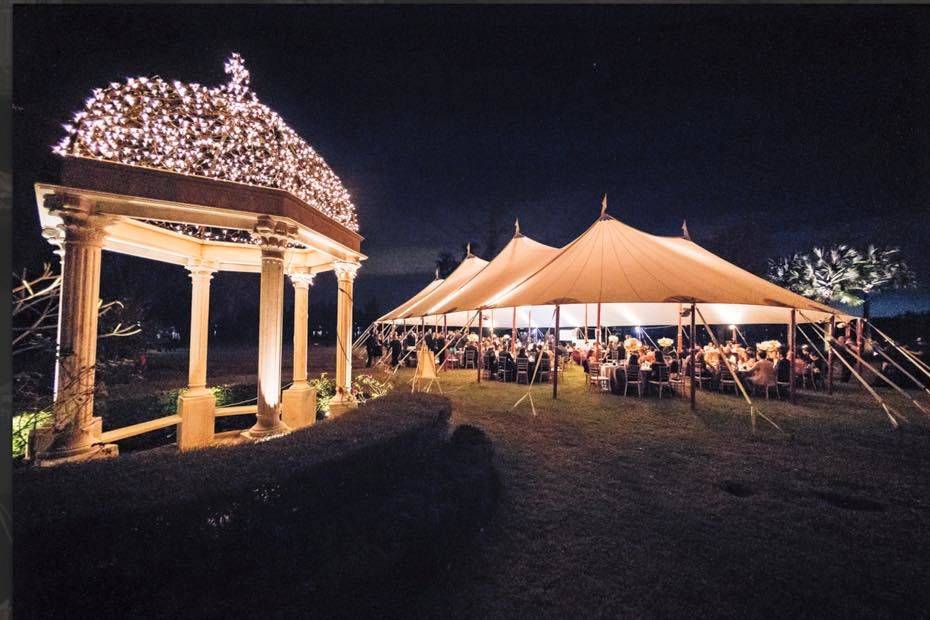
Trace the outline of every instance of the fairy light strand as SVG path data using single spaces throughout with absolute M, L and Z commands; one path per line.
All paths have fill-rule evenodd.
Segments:
M 240 55 L 234 52 L 224 65 L 229 82 L 213 89 L 194 83 L 166 82 L 158 77 L 128 78 L 125 84 L 111 83 L 108 87 L 95 89 L 70 124 L 65 124 L 66 135 L 53 149 L 57 155 L 91 158 L 284 190 L 353 231 L 358 231 L 356 211 L 349 194 L 338 177 L 315 150 L 287 125 L 279 115 L 260 102 L 249 86 L 249 74 Z

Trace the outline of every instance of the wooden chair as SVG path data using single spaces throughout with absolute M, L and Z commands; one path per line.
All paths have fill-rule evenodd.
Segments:
M 464 352 L 464 364 L 463 368 L 467 369 L 469 368 L 473 369 L 477 368 L 477 351 L 472 348 L 466 348 Z
M 649 384 L 658 386 L 659 392 L 659 398 L 661 399 L 665 388 L 668 387 L 672 391 L 672 386 L 670 382 L 669 371 L 668 366 L 663 364 L 654 364 L 651 369 L 651 374 Z
M 523 358 L 519 357 L 516 360 L 516 383 L 520 384 L 522 379 L 522 383 L 529 384 L 529 359 L 524 357 Z
M 704 388 L 704 383 L 709 381 L 709 379 L 705 373 L 706 371 L 705 364 L 702 362 L 696 362 L 695 365 L 694 380 L 698 387 L 702 389 Z
M 499 361 L 498 365 L 497 378 L 500 381 L 505 382 L 509 381 L 512 373 L 513 372 L 507 359 L 502 357 Z
M 484 355 L 483 358 L 482 370 L 484 378 L 490 380 L 494 378 L 494 373 L 493 369 L 494 359 L 493 354 L 489 353 Z
M 735 395 L 737 392 L 737 383 L 732 373 L 728 367 L 722 366 L 720 374 L 719 386 L 721 392 L 725 392 L 728 387 L 732 388 Z
M 600 383 L 599 377 L 600 375 L 600 363 L 592 358 L 588 364 L 588 388 L 592 386 L 599 387 Z
M 669 385 L 670 389 L 674 391 L 677 390 L 683 397 L 685 392 L 685 385 L 687 377 L 684 373 L 679 372 L 674 375 L 669 374 Z
M 539 367 L 537 373 L 537 380 L 541 383 L 548 383 L 550 380 L 550 359 L 545 357 L 540 360 Z
M 641 380 L 640 369 L 640 365 L 628 365 L 625 370 L 625 382 L 623 395 L 626 396 L 631 382 L 635 382 L 639 398 L 642 397 L 642 390 L 643 386 Z

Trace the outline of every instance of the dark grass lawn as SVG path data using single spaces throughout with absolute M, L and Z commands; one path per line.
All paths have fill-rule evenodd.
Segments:
M 895 432 L 864 390 L 842 385 L 834 397 L 804 392 L 797 406 L 761 399 L 758 405 L 787 432 L 783 435 L 761 422 L 757 438 L 751 437 L 747 406 L 741 399 L 704 392 L 698 394 L 699 412 L 690 413 L 686 399 L 627 398 L 585 390 L 580 367 L 568 371 L 558 401 L 552 401 L 549 385 L 533 389 L 537 416 L 525 402 L 515 411 L 508 410 L 527 388 L 484 382 L 476 386 L 474 370 L 443 373 L 443 383 L 454 404 L 453 422 L 481 427 L 493 441 L 503 488 L 499 509 L 480 539 L 411 603 L 414 615 L 496 616 L 776 616 L 922 616 L 930 606 L 930 425 L 920 412 L 891 397 L 913 423 Z M 397 382 L 402 385 L 410 372 L 400 371 Z
M 526 388 L 496 383 L 475 384 L 475 371 L 442 373 L 443 385 L 454 404 L 453 424 L 475 424 L 492 439 L 503 490 L 499 508 L 481 535 L 432 579 L 425 580 L 409 601 L 411 616 L 505 617 L 548 616 L 856 616 L 860 617 L 927 616 L 930 602 L 930 420 L 889 391 L 881 391 L 912 423 L 894 432 L 882 412 L 862 388 L 840 385 L 835 395 L 802 392 L 798 406 L 759 398 L 758 406 L 787 432 L 782 435 L 760 420 L 757 437 L 751 437 L 747 405 L 739 398 L 700 391 L 698 413 L 690 413 L 686 399 L 627 398 L 585 390 L 581 369 L 572 366 L 563 381 L 559 401 L 552 402 L 550 386 L 534 387 L 535 417 L 526 402 L 513 412 L 509 409 Z M 254 349 L 219 349 L 210 357 L 212 384 L 254 379 Z M 165 383 L 183 384 L 185 352 L 158 360 Z M 312 352 L 311 374 L 325 369 L 334 351 L 321 348 Z M 393 381 L 403 391 L 412 371 L 401 370 Z

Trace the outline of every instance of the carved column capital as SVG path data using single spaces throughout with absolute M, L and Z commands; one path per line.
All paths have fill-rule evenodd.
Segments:
M 213 274 L 218 270 L 218 264 L 215 262 L 202 259 L 189 259 L 185 267 L 189 271 L 189 275 L 192 279 L 199 278 L 205 278 L 208 280 L 212 279 Z
M 106 236 L 106 227 L 113 223 L 113 217 L 89 213 L 85 211 L 62 204 L 48 212 L 60 218 L 61 222 L 55 225 L 44 228 L 42 234 L 51 244 L 61 247 L 65 244 L 78 244 L 96 247 L 101 247 Z
M 313 284 L 314 278 L 314 274 L 309 272 L 308 268 L 297 268 L 288 274 L 294 288 L 307 289 Z
M 354 280 L 361 265 L 357 262 L 336 260 L 332 262 L 333 268 L 339 280 L 347 280 L 354 281 Z
M 278 259 L 283 260 L 284 253 L 289 243 L 296 237 L 297 229 L 295 225 L 275 220 L 268 216 L 260 216 L 252 232 L 253 241 L 261 247 L 263 259 Z

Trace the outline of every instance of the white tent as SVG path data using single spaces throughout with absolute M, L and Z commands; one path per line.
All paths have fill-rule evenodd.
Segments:
M 422 305 L 421 310 L 427 317 L 446 315 L 447 325 L 459 327 L 470 323 L 476 326 L 475 313 L 476 308 L 487 307 L 502 295 L 547 263 L 559 253 L 558 249 L 539 243 L 520 233 L 518 224 L 515 235 L 487 266 L 458 288 L 428 307 Z M 483 322 L 485 326 L 497 328 L 512 328 L 516 314 L 516 327 L 538 326 L 544 311 L 534 312 L 533 308 L 521 308 L 515 313 L 511 310 L 490 311 L 484 313 Z
M 388 322 L 399 316 L 425 297 L 443 283 L 443 279 L 438 277 L 438 272 L 437 277 L 415 295 L 409 299 L 378 319 L 376 323 Z
M 425 294 L 416 299 L 412 299 L 405 303 L 400 311 L 395 313 L 390 313 L 381 319 L 382 322 L 404 323 L 408 324 L 420 322 L 421 317 L 428 316 L 425 311 L 470 280 L 486 266 L 489 262 L 469 253 L 460 265 L 446 278 Z
M 495 299 L 484 308 L 545 307 L 562 306 L 561 324 L 567 327 L 582 325 L 585 304 L 601 304 L 601 325 L 671 325 L 677 322 L 681 307 L 695 302 L 708 324 L 788 323 L 791 308 L 801 310 L 810 320 L 826 320 L 832 315 L 844 316 L 842 312 L 793 293 L 731 264 L 686 239 L 655 236 L 632 228 L 608 215 L 603 215 L 591 227 L 530 276 L 502 295 L 488 294 Z
M 554 326 L 555 304 L 560 306 L 560 327 L 596 327 L 599 304 L 601 326 L 676 325 L 682 311 L 694 302 L 708 324 L 765 324 L 788 323 L 791 308 L 798 309 L 797 322 L 828 320 L 832 314 L 844 320 L 853 318 L 838 310 L 797 295 L 724 260 L 687 239 L 676 237 L 661 237 L 639 231 L 605 214 L 570 244 L 559 250 L 539 243 L 518 233 L 490 263 L 471 256 L 444 282 L 422 292 L 380 320 L 404 323 L 437 323 L 444 317 L 448 327 L 474 326 L 477 308 L 484 308 L 483 324 L 487 327 L 512 328 L 515 307 L 517 328 Z

